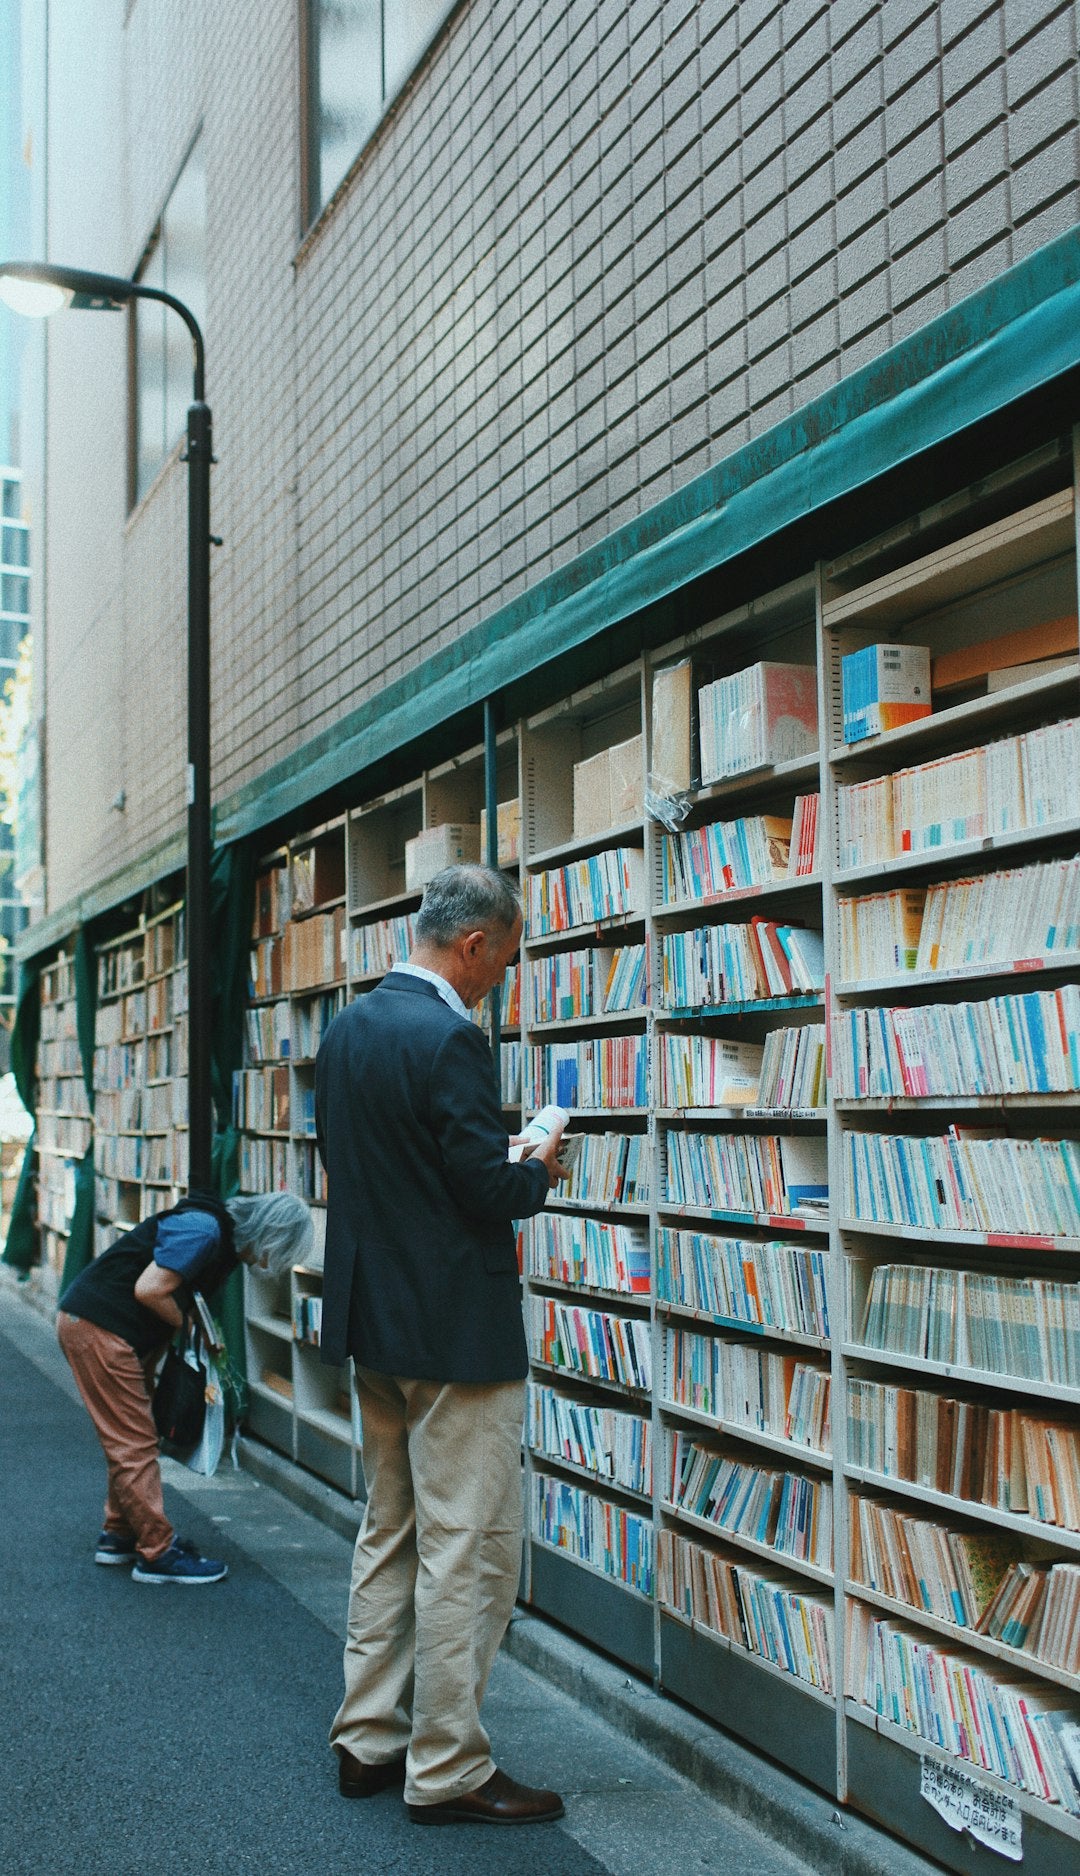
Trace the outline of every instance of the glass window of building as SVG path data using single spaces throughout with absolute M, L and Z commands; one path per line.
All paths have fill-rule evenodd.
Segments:
M 6 524 L 0 530 L 0 564 L 7 568 L 20 568 L 29 566 L 29 533 L 26 527 L 13 524 Z
M 308 39 L 307 44 L 308 221 L 313 221 L 334 192 L 452 9 L 457 0 L 307 0 Z
M 134 432 L 132 501 L 140 501 L 185 430 L 187 409 L 192 395 L 192 352 L 190 335 L 182 320 L 166 306 L 145 301 L 132 302 L 134 341 Z M 206 276 L 206 180 L 204 147 L 200 138 L 193 147 L 170 195 L 139 274 L 140 282 L 166 291 L 186 303 L 201 326 L 205 326 Z

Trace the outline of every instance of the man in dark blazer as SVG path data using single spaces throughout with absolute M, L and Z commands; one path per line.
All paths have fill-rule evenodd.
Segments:
M 539 1212 L 559 1175 L 557 1134 L 527 1161 L 512 1165 L 490 1046 L 467 1013 L 499 982 L 518 949 L 522 925 L 518 894 L 505 875 L 481 866 L 461 866 L 440 873 L 423 896 L 411 959 L 346 1008 L 328 1028 L 316 1062 L 316 1133 L 329 1181 L 321 1353 L 333 1365 L 353 1356 L 362 1420 L 367 1505 L 354 1557 L 345 1663 L 345 1695 L 331 1732 L 343 1795 L 359 1798 L 402 1783 L 410 1817 L 417 1823 L 550 1821 L 564 1812 L 557 1794 L 520 1785 L 494 1766 L 478 1709 L 513 1606 L 520 1566 L 522 1523 L 520 1455 L 527 1362 L 513 1220 Z

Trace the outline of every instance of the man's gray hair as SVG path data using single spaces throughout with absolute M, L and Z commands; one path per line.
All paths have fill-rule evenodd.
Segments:
M 521 905 L 518 889 L 506 874 L 483 865 L 467 864 L 444 868 L 427 885 L 415 925 L 417 940 L 443 949 L 468 932 L 495 928 L 509 933 L 520 915 Z
M 281 1276 L 302 1262 L 311 1249 L 313 1241 L 313 1222 L 309 1208 L 299 1196 L 286 1192 L 276 1192 L 268 1195 L 236 1196 L 227 1201 L 227 1208 L 233 1220 L 235 1244 L 238 1252 L 250 1250 L 272 1275 Z

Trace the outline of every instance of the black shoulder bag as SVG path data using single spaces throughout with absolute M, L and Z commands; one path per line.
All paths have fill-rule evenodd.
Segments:
M 165 1449 L 181 1455 L 194 1451 L 202 1436 L 205 1416 L 207 1373 L 202 1360 L 199 1333 L 186 1314 L 183 1324 L 167 1350 L 156 1380 L 152 1401 L 152 1412 L 155 1426 Z

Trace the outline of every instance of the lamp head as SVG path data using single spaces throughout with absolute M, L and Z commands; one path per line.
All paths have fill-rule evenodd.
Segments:
M 14 311 L 32 317 L 44 317 L 68 307 L 87 310 L 119 310 L 133 295 L 134 283 L 124 279 L 46 263 L 0 262 L 0 298 Z

